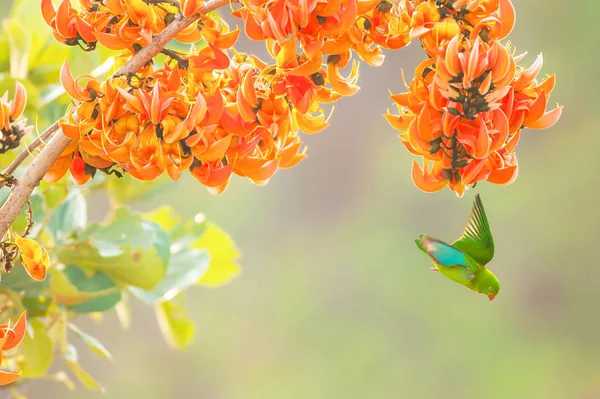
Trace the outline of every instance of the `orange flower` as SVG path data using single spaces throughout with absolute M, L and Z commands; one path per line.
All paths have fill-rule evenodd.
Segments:
M 6 324 L 0 324 L 0 363 L 2 363 L 2 351 L 13 349 L 23 341 L 27 328 L 26 311 L 23 312 L 12 328 Z M 0 385 L 7 385 L 13 382 L 21 376 L 21 373 L 13 373 L 0 370 Z
M 205 3 L 204 1 L 198 0 L 181 0 L 181 6 L 182 12 L 185 17 L 188 17 L 199 13 L 200 10 Z
M 57 10 L 54 7 L 51 0 L 42 0 L 41 4 L 42 14 L 47 24 L 53 29 L 53 33 L 56 39 L 61 42 L 71 46 L 78 45 L 82 42 L 87 50 L 95 49 L 96 41 L 92 25 L 82 18 L 77 11 L 72 8 L 70 0 L 62 0 Z
M 8 151 L 19 147 L 22 137 L 29 133 L 33 127 L 25 125 L 26 120 L 14 123 L 21 115 L 25 107 L 27 99 L 27 95 L 24 87 L 21 83 L 17 81 L 14 97 L 12 101 L 8 101 L 8 91 L 0 99 L 0 154 L 4 154 Z
M 21 83 L 17 81 L 15 91 L 15 95 L 11 104 L 11 109 L 9 119 L 12 122 L 16 121 L 21 115 L 25 108 L 27 101 L 27 95 L 25 87 Z
M 28 273 L 34 280 L 41 281 L 45 279 L 46 275 L 46 270 L 49 264 L 49 256 L 46 250 L 39 243 L 34 240 L 15 235 L 15 243 L 19 249 L 22 263 Z
M 71 175 L 73 179 L 77 184 L 82 185 L 88 182 L 92 178 L 96 171 L 96 169 L 88 164 L 83 160 L 79 154 L 75 153 L 72 160 L 69 168 Z

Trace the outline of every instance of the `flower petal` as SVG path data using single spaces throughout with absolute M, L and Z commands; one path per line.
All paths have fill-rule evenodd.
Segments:
M 544 129 L 552 126 L 557 123 L 561 116 L 563 108 L 563 106 L 560 106 L 550 111 L 545 113 L 541 118 L 534 122 L 530 122 L 527 124 L 525 124 L 526 127 L 534 129 Z

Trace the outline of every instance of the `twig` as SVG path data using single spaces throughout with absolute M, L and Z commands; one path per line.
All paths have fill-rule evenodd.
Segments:
M 153 39 L 151 43 L 144 47 L 139 51 L 124 65 L 112 76 L 116 77 L 135 73 L 140 69 L 148 62 L 161 52 L 161 51 L 178 33 L 197 20 L 198 16 L 183 17 L 179 14 L 172 23 L 167 26 L 162 32 Z M 213 0 L 200 10 L 203 15 L 230 2 L 227 0 Z
M 7 168 L 4 172 L 5 175 L 11 175 L 15 172 L 18 167 L 39 145 L 43 141 L 44 141 L 60 128 L 58 122 L 59 121 L 55 122 L 49 127 L 24 150 L 20 153 L 17 157 Z M 4 188 L 5 182 L 0 182 L 0 189 Z
M 22 235 L 23 238 L 26 238 L 29 234 L 34 224 L 31 200 L 27 198 L 27 211 L 26 215 L 27 225 Z
M 23 175 L 12 189 L 12 193 L 0 209 L 0 237 L 4 236 L 24 205 L 32 194 L 33 190 L 72 140 L 64 136 L 58 128 L 58 123 L 56 123 L 58 131 L 27 168 Z M 146 46 L 137 53 L 112 76 L 114 77 L 126 75 L 136 72 L 152 59 L 181 31 L 198 19 L 199 15 L 184 17 L 178 15 L 173 22 L 169 25 Z M 210 0 L 200 10 L 200 14 L 206 14 L 230 3 L 231 0 Z
M 170 49 L 164 48 L 160 51 L 162 52 L 160 53 L 165 55 L 173 60 L 177 61 L 177 62 L 181 68 L 186 69 L 189 67 L 189 61 L 183 58 L 176 52 Z

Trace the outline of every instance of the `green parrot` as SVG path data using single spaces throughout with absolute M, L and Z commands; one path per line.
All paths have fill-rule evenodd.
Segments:
M 497 278 L 486 266 L 494 256 L 494 243 L 487 217 L 480 197 L 477 193 L 468 223 L 461 237 L 450 245 L 438 239 L 422 234 L 415 241 L 418 247 L 430 257 L 436 267 L 432 269 L 476 292 L 487 295 L 490 301 L 494 299 L 499 292 L 500 286 Z

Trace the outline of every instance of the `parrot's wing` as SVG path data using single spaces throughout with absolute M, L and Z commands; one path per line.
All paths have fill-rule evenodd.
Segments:
M 453 267 L 459 270 L 464 277 L 468 280 L 471 280 L 480 269 L 480 266 L 468 260 L 468 257 L 464 253 L 450 245 L 426 235 L 419 236 L 420 245 L 424 250 L 438 265 L 449 268 Z
M 466 253 L 479 263 L 483 265 L 487 264 L 494 257 L 494 244 L 492 235 L 485 211 L 479 194 L 477 194 L 475 200 L 471 214 L 462 236 L 452 244 L 452 246 Z

